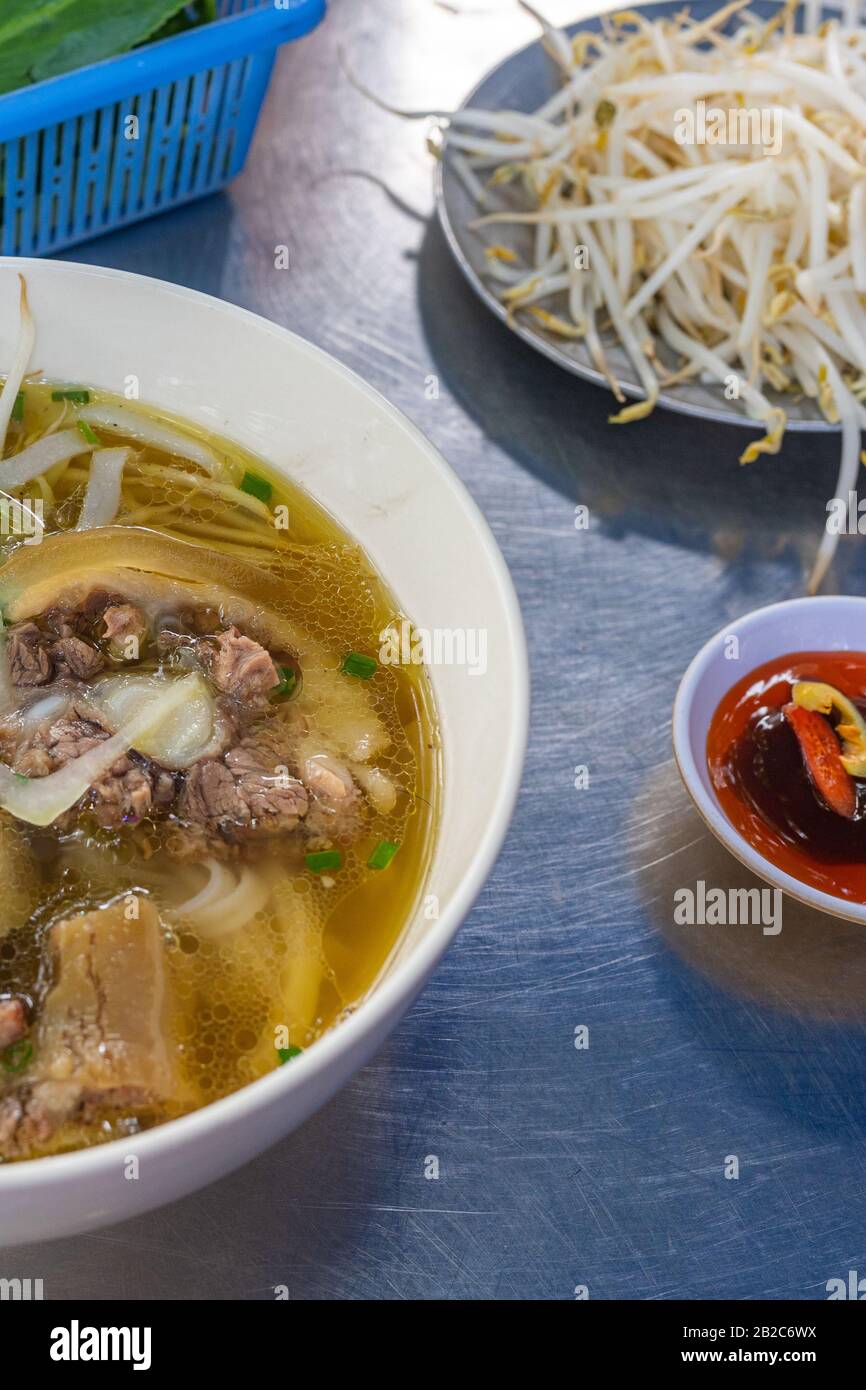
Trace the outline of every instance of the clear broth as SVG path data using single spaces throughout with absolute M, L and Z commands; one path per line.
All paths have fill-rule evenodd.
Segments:
M 225 941 L 208 941 L 178 920 L 165 931 L 166 963 L 173 999 L 170 1031 L 188 1100 L 153 1111 L 107 1111 L 94 1123 L 70 1122 L 27 1156 L 79 1147 L 135 1131 L 226 1095 L 279 1066 L 278 1046 L 307 1047 L 356 1007 L 378 976 L 422 893 L 434 843 L 440 791 L 440 738 L 429 680 L 422 666 L 380 666 L 371 681 L 340 677 L 358 686 L 389 734 L 390 746 L 373 760 L 399 787 L 397 806 L 388 816 L 369 808 L 363 835 L 344 855 L 343 868 L 331 875 L 317 876 L 296 865 L 288 870 L 278 912 L 272 905 Z M 248 472 L 270 485 L 269 509 L 287 508 L 288 526 L 283 530 L 195 485 L 204 475 L 183 461 L 115 434 L 102 436 L 106 447 L 130 442 L 137 464 L 125 470 L 118 525 L 144 526 L 243 560 L 267 575 L 280 577 L 289 547 L 311 546 L 338 579 L 322 593 L 294 581 L 292 617 L 332 655 L 335 672 L 346 651 L 378 653 L 382 630 L 404 619 L 398 605 L 359 547 L 313 499 L 238 445 L 134 402 L 134 406 L 204 442 L 219 455 L 236 487 Z M 53 981 L 48 934 L 55 922 L 134 890 L 150 895 L 159 907 L 188 896 L 190 869 L 166 861 L 158 827 L 97 837 L 79 834 L 60 844 L 45 832 L 34 833 L 0 811 L 0 836 L 5 834 L 26 873 L 4 897 L 6 921 L 0 915 L 0 991 L 29 995 L 37 1015 Z M 43 499 L 46 533 L 74 528 L 88 478 L 89 458 L 83 455 L 19 491 L 29 499 Z M 16 451 L 52 427 L 69 427 L 76 408 L 51 400 L 52 383 L 26 384 L 24 417 L 6 443 Z M 366 858 L 381 839 L 398 843 L 400 849 L 386 871 L 370 871 Z M 0 556 L 4 561 L 23 541 L 3 536 Z M 88 387 L 93 403 L 109 403 L 116 399 Z M 24 1078 L 0 1076 L 0 1089 Z M 32 909 L 21 921 L 22 900 Z

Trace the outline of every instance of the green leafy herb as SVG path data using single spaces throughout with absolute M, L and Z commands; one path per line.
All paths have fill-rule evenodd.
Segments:
M 33 1054 L 32 1044 L 26 1039 L 10 1044 L 2 1053 L 2 1062 L 4 1069 L 8 1072 L 16 1074 L 24 1070 L 32 1058 Z
M 278 1055 L 280 1059 L 280 1065 L 282 1065 L 303 1053 L 303 1049 L 295 1045 L 291 1045 L 287 1047 L 278 1049 Z
M 23 421 L 24 413 L 24 405 L 25 399 L 23 391 L 19 391 L 16 396 L 11 415 L 12 420 L 19 422 Z
M 344 673 L 349 674 L 366 680 L 371 678 L 378 669 L 377 659 L 361 653 L 351 652 L 345 656 L 340 669 Z
M 241 490 L 265 503 L 269 501 L 272 491 L 271 484 L 254 473 L 246 471 L 240 485 Z
M 272 698 L 280 700 L 289 698 L 295 691 L 298 679 L 295 671 L 291 667 L 279 666 L 277 670 L 280 677 L 280 683 L 272 691 Z
M 76 423 L 79 432 L 87 443 L 94 445 L 100 445 L 100 440 L 98 436 L 86 421 L 79 419 Z
M 339 870 L 342 866 L 342 856 L 340 850 L 325 850 L 305 854 L 305 862 L 307 867 L 312 873 L 319 874 L 335 870 Z
M 193 8 L 183 0 L 2 0 L 0 7 L 0 92 L 6 92 L 125 53 L 136 46 L 209 21 L 215 17 L 214 0 L 199 0 Z
M 367 862 L 368 868 L 376 870 L 383 870 L 389 866 L 399 848 L 399 844 L 382 840 L 376 845 Z
M 90 394 L 88 390 L 81 388 L 73 389 L 61 389 L 52 391 L 51 396 L 53 401 L 67 400 L 77 404 L 88 404 L 90 400 Z
M 216 0 L 199 0 L 195 5 L 188 5 L 164 24 L 152 36 L 152 41 L 161 40 L 185 31 L 199 23 L 209 22 L 217 18 Z

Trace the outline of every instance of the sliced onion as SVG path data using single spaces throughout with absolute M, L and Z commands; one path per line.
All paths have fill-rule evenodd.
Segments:
M 130 451 L 125 448 L 98 449 L 92 457 L 88 482 L 84 500 L 76 527 L 80 531 L 109 525 L 115 520 L 120 502 L 122 473 Z
M 19 274 L 20 290 L 20 322 L 19 335 L 14 359 L 0 396 L 0 458 L 5 447 L 6 436 L 17 396 L 31 356 L 35 341 L 35 324 L 29 308 L 25 278 Z
M 96 446 L 87 442 L 76 428 L 46 435 L 13 457 L 0 462 L 0 485 L 6 489 L 20 487 L 46 472 L 59 463 L 65 462 L 79 454 L 92 452 Z
M 223 466 L 215 453 L 205 445 L 178 430 L 128 406 L 111 404 L 92 404 L 82 408 L 78 413 L 78 417 L 94 427 L 113 432 L 197 464 L 213 476 L 223 472 Z
M 167 767 L 177 769 L 187 767 L 209 752 L 216 732 L 215 702 L 207 683 L 198 671 L 184 678 L 187 694 L 183 706 L 164 719 L 153 732 L 140 738 L 136 746 L 138 751 L 155 759 Z M 99 721 L 112 731 L 121 729 L 160 698 L 165 689 L 165 681 L 156 675 L 130 673 L 109 675 L 96 683 L 91 690 L 91 701 Z
M 141 709 L 112 736 L 47 776 L 39 778 L 29 778 L 16 774 L 8 766 L 0 765 L 0 805 L 17 818 L 33 825 L 46 826 L 74 805 L 116 761 L 138 743 L 154 736 L 161 725 L 175 716 L 189 697 L 189 681 L 196 677 L 185 677 L 165 685 L 164 692 Z
M 67 691 L 44 696 L 31 704 L 20 708 L 18 712 L 18 717 L 22 725 L 29 726 L 34 726 L 49 718 L 55 719 L 65 712 L 72 700 L 72 695 Z

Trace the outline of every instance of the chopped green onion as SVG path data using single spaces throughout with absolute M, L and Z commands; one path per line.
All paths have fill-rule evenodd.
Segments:
M 30 779 L 28 775 L 17 773 L 14 774 L 17 780 L 24 782 L 28 782 Z
M 76 423 L 77 429 L 87 443 L 94 445 L 99 445 L 101 441 L 97 435 L 86 421 L 79 419 Z
M 9 1045 L 2 1054 L 3 1067 L 8 1072 L 19 1074 L 29 1063 L 33 1055 L 33 1046 L 28 1040 L 24 1039 Z
M 308 869 L 315 874 L 319 874 L 333 870 L 339 870 L 342 866 L 342 856 L 340 850 L 326 850 L 322 851 L 305 854 L 305 862 Z
M 23 421 L 24 413 L 24 401 L 25 399 L 23 391 L 19 391 L 16 396 L 11 415 L 12 420 L 19 422 Z
M 382 870 L 388 867 L 400 847 L 398 844 L 382 840 L 376 845 L 367 862 L 368 867 L 375 870 Z
M 367 655 L 356 652 L 349 652 L 344 658 L 340 670 L 344 673 L 356 676 L 362 679 L 370 679 L 378 669 L 378 663 L 376 659 Z
M 291 667 L 279 666 L 277 670 L 280 677 L 280 681 L 279 685 L 273 688 L 272 695 L 278 698 L 285 698 L 291 695 L 294 691 L 297 684 L 297 674 Z
M 77 388 L 76 389 L 56 390 L 52 391 L 52 400 L 55 401 L 67 400 L 77 404 L 88 404 L 90 401 L 90 393 L 87 389 Z
M 277 1049 L 280 1060 L 280 1066 L 285 1063 L 302 1054 L 303 1049 L 295 1045 L 291 1045 L 285 1048 L 281 1048 Z
M 255 497 L 266 504 L 269 500 L 272 492 L 272 487 L 270 483 L 253 473 L 246 471 L 240 484 L 240 490 Z

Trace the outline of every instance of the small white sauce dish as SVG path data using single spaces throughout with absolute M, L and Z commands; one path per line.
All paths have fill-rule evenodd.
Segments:
M 815 651 L 861 651 L 866 649 L 866 597 L 828 596 L 796 599 L 758 609 L 732 622 L 709 640 L 692 661 L 680 682 L 673 709 L 673 747 L 680 775 L 700 815 L 720 842 L 745 866 L 768 883 L 805 904 L 838 917 L 866 924 L 866 906 L 813 888 L 776 867 L 751 846 L 727 818 L 714 792 L 707 761 L 707 738 L 712 718 L 722 698 L 738 681 L 763 664 L 792 652 Z

